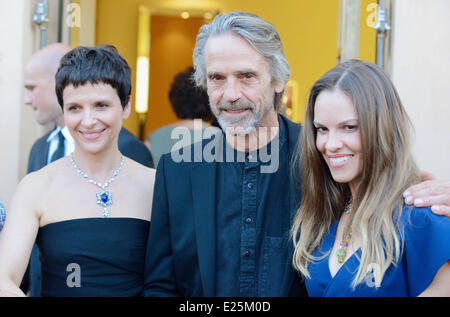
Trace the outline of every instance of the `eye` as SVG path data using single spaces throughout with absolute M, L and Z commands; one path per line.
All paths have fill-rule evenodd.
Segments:
M 219 74 L 212 74 L 208 76 L 208 79 L 212 81 L 219 81 L 224 79 L 224 76 L 223 76 Z
M 353 131 L 357 130 L 358 126 L 356 125 L 347 125 L 343 128 L 345 128 L 345 130 L 349 131 Z
M 319 126 L 320 127 L 315 127 L 316 132 L 319 133 L 323 133 L 327 131 L 327 128 Z
M 251 79 L 255 77 L 255 74 L 250 72 L 246 72 L 248 73 L 243 73 L 241 76 L 241 78 L 246 79 Z
M 98 103 L 97 106 L 99 108 L 106 108 L 110 105 L 108 105 L 104 103 Z
M 68 111 L 74 112 L 75 111 L 79 110 L 79 106 L 75 105 L 72 105 L 68 107 Z

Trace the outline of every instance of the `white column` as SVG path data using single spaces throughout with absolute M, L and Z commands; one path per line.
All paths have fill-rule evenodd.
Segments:
M 415 127 L 415 140 L 413 144 L 413 152 L 420 169 L 433 173 L 436 177 L 450 179 L 450 80 L 450 1 L 446 0 L 425 1 L 421 0 L 409 0 L 407 1 L 395 1 L 392 32 L 392 79 L 397 88 L 403 103 Z
M 359 31 L 360 9 L 360 0 L 340 0 L 339 5 L 339 14 L 338 37 L 338 46 L 340 49 L 340 62 L 344 62 L 351 59 L 358 59 L 359 41 Z

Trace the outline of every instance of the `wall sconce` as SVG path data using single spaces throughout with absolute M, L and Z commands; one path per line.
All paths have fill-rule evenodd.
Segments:
M 142 141 L 145 138 L 144 133 L 146 118 L 148 110 L 149 80 L 149 72 L 150 34 L 149 30 L 150 28 L 150 18 L 149 9 L 144 6 L 140 6 L 139 9 L 138 32 L 137 53 L 137 64 L 136 87 L 136 95 L 135 110 L 137 114 L 139 122 L 139 136 Z
M 300 123 L 301 121 L 299 108 L 298 101 L 298 83 L 293 80 L 289 80 L 286 85 L 284 95 L 282 101 L 283 106 L 286 116 L 291 120 L 295 122 Z

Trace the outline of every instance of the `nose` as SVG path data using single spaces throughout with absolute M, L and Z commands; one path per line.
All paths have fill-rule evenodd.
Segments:
M 328 152 L 335 152 L 342 148 L 343 144 L 342 140 L 336 132 L 330 131 L 328 134 L 327 140 L 326 141 L 325 148 L 327 151 Z
M 237 79 L 232 78 L 228 79 L 226 85 L 224 93 L 224 98 L 226 101 L 231 103 L 236 101 L 240 99 L 242 95 L 241 93 L 241 89 L 240 84 Z
M 27 105 L 32 105 L 32 100 L 31 95 L 28 91 L 27 93 L 26 91 L 24 99 L 24 103 Z
M 93 112 L 88 108 L 86 108 L 83 114 L 82 123 L 83 126 L 87 128 L 93 127 L 97 121 L 95 116 Z

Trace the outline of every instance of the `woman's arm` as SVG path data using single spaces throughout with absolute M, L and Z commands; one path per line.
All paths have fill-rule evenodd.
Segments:
M 19 287 L 26 269 L 34 242 L 39 228 L 39 216 L 37 210 L 38 200 L 45 186 L 38 180 L 36 172 L 25 177 L 20 183 L 17 188 L 12 201 L 2 233 L 0 235 L 0 296 L 26 296 Z
M 432 282 L 419 296 L 424 297 L 450 297 L 450 261 L 447 261 L 438 271 L 435 276 Z

